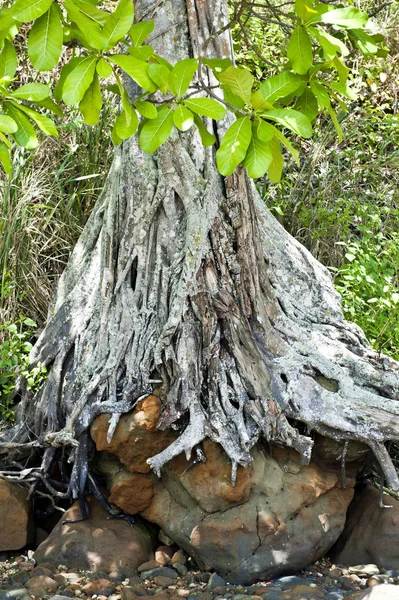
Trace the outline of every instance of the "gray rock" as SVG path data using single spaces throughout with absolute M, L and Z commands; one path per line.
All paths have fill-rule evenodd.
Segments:
M 209 589 L 214 589 L 220 586 L 226 586 L 226 582 L 222 577 L 215 573 L 212 573 L 209 579 L 208 586 Z
M 326 600 L 342 600 L 344 597 L 342 593 L 335 591 L 331 591 L 333 592 L 328 592 L 326 596 Z
M 176 579 L 178 576 L 177 572 L 173 569 L 166 567 L 161 567 L 153 569 L 141 573 L 140 576 L 142 580 L 147 579 L 153 579 L 156 577 L 166 577 Z
M 298 585 L 307 585 L 311 582 L 313 582 L 313 580 L 310 581 L 300 577 L 296 576 L 282 576 L 284 577 L 275 578 L 273 581 L 274 584 L 279 585 L 283 587 Z
M 57 595 L 51 597 L 50 600 L 70 600 L 70 596 L 60 595 L 57 594 Z
M 14 588 L 0 590 L 0 600 L 32 600 L 31 595 L 24 587 L 12 587 Z
M 173 563 L 173 568 L 177 571 L 179 575 L 183 577 L 187 575 L 188 571 L 188 570 L 186 566 L 178 562 L 174 562 L 176 563 Z

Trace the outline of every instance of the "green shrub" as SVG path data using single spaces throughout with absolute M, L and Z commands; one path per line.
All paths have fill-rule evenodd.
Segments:
M 21 316 L 16 322 L 12 323 L 7 322 L 0 325 L 0 420 L 11 422 L 14 420 L 14 412 L 12 408 L 17 380 L 19 377 L 23 377 L 26 381 L 27 388 L 33 391 L 37 391 L 45 379 L 47 371 L 45 367 L 39 363 L 36 367 L 32 368 L 29 364 L 29 354 L 32 348 L 30 340 L 37 326 L 33 320 Z

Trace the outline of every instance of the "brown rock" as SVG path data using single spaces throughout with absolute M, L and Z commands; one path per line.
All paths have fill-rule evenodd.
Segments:
M 25 586 L 30 592 L 36 596 L 41 597 L 48 593 L 54 592 L 59 588 L 59 583 L 50 577 L 43 575 L 38 576 L 30 578 L 25 584 Z
M 169 564 L 171 561 L 171 557 L 166 553 L 158 549 L 158 550 L 155 551 L 155 558 L 159 565 L 163 566 Z
M 137 570 L 139 573 L 151 570 L 158 567 L 163 566 L 156 560 L 152 560 L 146 562 L 142 564 L 137 567 Z
M 338 568 L 332 568 L 329 572 L 329 577 L 336 579 L 342 576 L 342 570 Z
M 102 414 L 94 420 L 90 430 L 91 435 L 96 444 L 97 449 L 113 454 L 132 472 L 143 473 L 150 473 L 150 468 L 146 461 L 150 457 L 162 451 L 178 436 L 172 432 L 163 432 L 156 429 L 160 414 L 161 402 L 158 397 L 150 395 L 138 404 L 134 411 L 121 417 L 110 444 L 107 441 L 107 437 L 110 415 Z
M 324 594 L 323 590 L 315 588 L 305 585 L 300 584 L 298 585 L 294 585 L 289 591 L 281 593 L 281 600 L 305 600 L 310 599 L 323 598 Z
M 39 527 L 36 527 L 35 531 L 34 542 L 34 547 L 37 548 L 48 536 L 48 532 L 43 529 Z
M 39 546 L 34 555 L 37 563 L 48 561 L 55 565 L 65 565 L 69 568 L 73 568 L 107 572 L 117 569 L 129 577 L 134 573 L 138 565 L 153 558 L 151 537 L 141 524 L 135 523 L 131 527 L 126 521 L 118 519 L 109 520 L 106 511 L 93 499 L 89 499 L 90 515 L 86 521 L 65 524 L 59 523 L 46 540 Z M 75 519 L 81 516 L 76 502 L 65 514 L 62 519 Z
M 156 396 L 150 395 L 137 405 L 135 411 L 121 417 L 110 444 L 107 441 L 107 437 L 110 415 L 104 414 L 96 418 L 91 427 L 91 435 L 96 444 L 97 450 L 102 451 L 98 457 L 98 465 L 107 478 L 107 486 L 110 491 L 109 501 L 114 503 L 127 513 L 134 514 L 141 512 L 151 503 L 153 495 L 153 477 L 149 466 L 146 461 L 150 457 L 160 452 L 176 439 L 176 434 L 170 431 L 166 432 L 155 429 L 160 416 L 161 402 Z
M 107 579 L 101 578 L 90 582 L 83 586 L 82 589 L 83 592 L 88 595 L 102 595 L 107 597 L 112 594 L 115 590 L 115 584 Z
M 32 537 L 32 533 L 29 520 L 30 503 L 27 499 L 27 491 L 16 484 L 0 479 L 0 551 L 19 550 L 29 543 Z
M 47 569 L 49 568 L 42 566 L 44 565 L 39 565 L 41 566 L 36 567 L 31 571 L 30 575 L 32 578 L 35 577 L 43 575 L 46 576 L 51 577 L 55 574 L 55 570 L 53 566 L 53 570 Z
M 156 576 L 153 580 L 154 584 L 160 587 L 165 588 L 176 583 L 174 579 L 168 577 L 160 576 Z
M 183 473 L 184 458 L 175 459 L 165 470 L 168 486 L 155 481 L 154 496 L 150 506 L 141 513 L 145 518 L 156 523 L 180 546 L 191 553 L 203 571 L 216 570 L 226 581 L 246 584 L 299 570 L 323 556 L 338 537 L 344 526 L 347 508 L 353 496 L 354 478 L 348 468 L 348 486 L 342 490 L 340 465 L 326 467 L 315 463 L 302 467 L 297 453 L 289 449 L 275 449 L 272 457 L 254 448 L 252 469 L 238 469 L 237 490 L 230 490 L 227 478 L 231 468 L 226 457 L 217 446 L 207 442 L 204 446 L 208 462 Z M 194 474 L 204 467 L 201 476 Z
M 343 564 L 356 565 L 373 563 L 380 568 L 391 569 L 397 569 L 399 564 L 399 501 L 387 495 L 383 496 L 384 504 L 393 505 L 391 509 L 381 508 L 378 503 L 379 491 L 373 486 L 368 486 L 358 494 L 357 494 L 348 511 L 348 516 L 344 531 L 331 553 L 335 561 Z
M 187 561 L 186 553 L 181 549 L 180 549 L 172 555 L 171 562 L 172 565 L 177 562 L 181 564 L 185 565 Z
M 122 591 L 121 598 L 121 600 L 136 600 L 137 598 L 137 596 L 133 590 L 129 587 L 124 587 Z

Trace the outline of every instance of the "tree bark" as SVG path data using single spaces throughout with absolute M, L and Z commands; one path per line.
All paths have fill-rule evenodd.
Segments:
M 207 437 L 221 444 L 232 462 L 232 481 L 238 466 L 251 463 L 250 450 L 262 436 L 267 442 L 294 447 L 307 463 L 311 457 L 313 430 L 337 440 L 360 440 L 371 447 L 390 487 L 399 491 L 399 477 L 384 444 L 388 441 L 399 442 L 399 363 L 372 350 L 359 327 L 343 320 L 340 301 L 328 273 L 269 213 L 242 167 L 225 180 L 216 171 L 213 148 L 203 148 L 195 131 L 177 133 L 152 156 L 142 153 L 134 137 L 118 148 L 106 185 L 63 274 L 45 328 L 31 354 L 32 364 L 40 361 L 49 368 L 49 377 L 35 398 L 23 393 L 17 425 L 1 437 L 5 468 L 16 458 L 32 451 L 32 442 L 45 449 L 41 468 L 21 475 L 31 482 L 48 470 L 59 446 L 65 446 L 73 469 L 66 495 L 76 497 L 84 492 L 88 470 L 87 428 L 99 413 L 111 413 L 110 440 L 121 414 L 130 411 L 140 399 L 155 391 L 164 399 L 159 428 L 173 427 L 181 433 L 174 443 L 148 461 L 158 476 L 164 464 L 183 451 L 188 455 Z M 228 32 L 212 37 L 227 21 L 224 0 L 136 0 L 136 16 L 155 19 L 156 27 L 150 42 L 161 55 L 177 59 L 192 55 L 227 56 L 232 52 Z M 220 139 L 227 125 L 208 122 Z

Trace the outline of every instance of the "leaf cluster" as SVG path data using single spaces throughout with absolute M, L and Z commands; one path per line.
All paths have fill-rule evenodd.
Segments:
M 132 0 L 120 0 L 112 13 L 105 10 L 97 0 L 35 0 L 15 0 L 10 7 L 0 11 L 0 104 L 0 160 L 9 175 L 12 167 L 9 152 L 13 142 L 30 150 L 37 146 L 37 129 L 48 135 L 57 136 L 57 128 L 48 114 L 62 115 L 62 105 L 78 106 L 86 123 L 97 124 L 103 103 L 103 89 L 107 88 L 120 99 L 121 110 L 114 123 L 111 136 L 115 146 L 138 132 L 140 147 L 151 154 L 168 139 L 174 127 L 184 132 L 195 125 L 205 146 L 213 145 L 217 140 L 204 123 L 203 118 L 218 120 L 225 118 L 227 108 L 236 118 L 224 136 L 216 154 L 219 171 L 227 177 L 241 162 L 253 179 L 267 173 L 272 182 L 279 181 L 284 163 L 282 145 L 298 160 L 298 154 L 287 134 L 307 138 L 312 137 L 312 124 L 321 112 L 328 111 L 341 140 L 342 134 L 333 106 L 336 102 L 345 110 L 344 99 L 354 100 L 357 96 L 349 84 L 349 70 L 344 60 L 356 48 L 364 54 L 384 55 L 383 38 L 375 32 L 367 14 L 354 7 L 339 7 L 316 0 L 296 0 L 285 16 L 290 23 L 294 23 L 287 46 L 288 68 L 259 82 L 245 69 L 235 67 L 228 59 L 185 59 L 173 65 L 156 53 L 147 40 L 155 27 L 152 21 L 134 22 L 134 6 Z M 52 91 L 47 84 L 36 82 L 19 85 L 16 76 L 19 61 L 12 41 L 24 23 L 32 23 L 28 37 L 28 54 L 34 68 L 40 72 L 53 69 L 59 63 L 64 45 L 76 47 L 76 51 L 62 69 L 57 84 Z M 133 101 L 124 87 L 122 72 L 134 80 L 143 91 Z M 204 70 L 219 84 L 219 91 L 205 83 Z M 109 84 L 110 77 L 116 82 Z
M 0 335 L 2 340 L 0 344 L 0 420 L 13 421 L 14 417 L 14 412 L 11 407 L 13 403 L 14 393 L 18 377 L 23 377 L 26 381 L 27 388 L 33 391 L 38 389 L 46 377 L 47 373 L 46 367 L 40 364 L 32 368 L 29 362 L 29 354 L 33 346 L 29 341 L 38 325 L 32 319 L 21 316 L 16 322 L 12 323 L 6 322 L 0 324 Z

